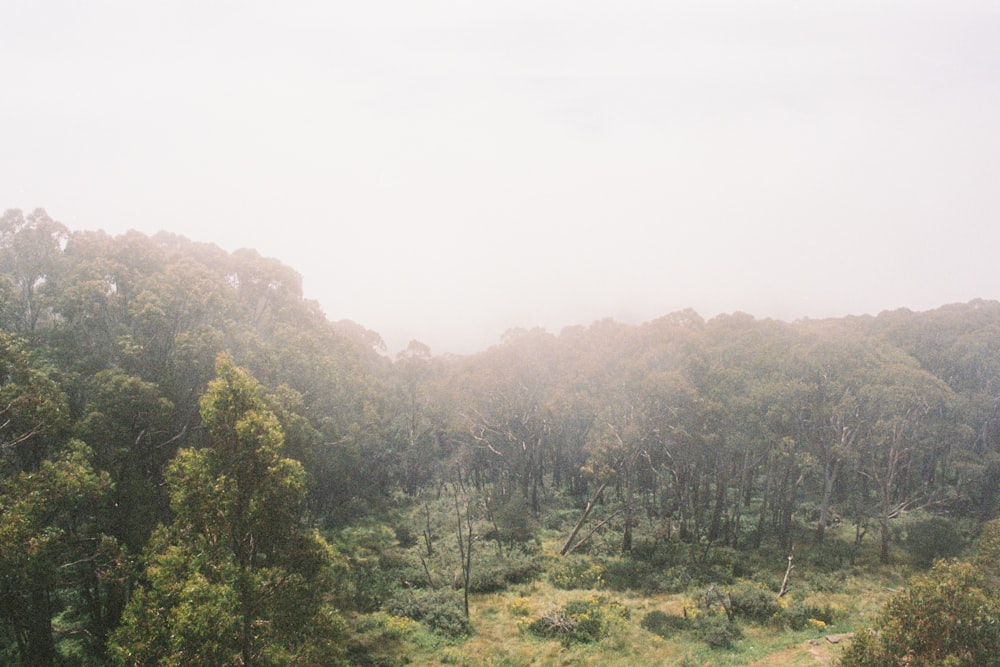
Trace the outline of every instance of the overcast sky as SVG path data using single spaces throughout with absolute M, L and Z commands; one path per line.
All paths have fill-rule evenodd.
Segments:
M 1000 298 L 1000 4 L 994 0 L 555 1 L 537 0 L 214 2 L 0 0 L 0 208 L 43 209 L 74 230 L 173 232 L 228 249 L 251 247 L 301 272 L 305 291 L 333 320 L 348 318 L 381 333 L 393 352 L 418 338 L 436 353 L 477 351 L 497 342 L 507 328 L 541 326 L 551 331 L 608 317 L 635 324 L 690 306 L 706 317 L 735 310 L 784 319 L 870 313 L 900 307 L 922 310 L 975 298 Z

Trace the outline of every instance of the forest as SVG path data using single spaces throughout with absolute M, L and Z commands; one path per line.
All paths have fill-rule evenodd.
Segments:
M 706 320 L 688 309 L 637 326 L 604 320 L 559 331 L 509 330 L 495 346 L 471 355 L 436 355 L 419 340 L 390 357 L 378 334 L 353 321 L 332 320 L 304 295 L 299 273 L 252 250 L 227 251 L 175 235 L 70 230 L 44 213 L 11 209 L 0 220 L 0 664 L 21 665 L 635 665 L 1000 665 L 1000 464 L 1000 302 L 980 300 L 930 310 L 783 323 L 736 312 Z

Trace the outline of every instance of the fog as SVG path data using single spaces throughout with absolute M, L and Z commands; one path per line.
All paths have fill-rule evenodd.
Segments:
M 622 2 L 536 2 L 512 2 L 10 3 L 0 46 L 0 208 L 42 208 L 72 229 L 170 231 L 231 250 L 249 246 L 302 272 L 307 297 L 318 300 L 330 319 L 351 319 L 382 334 L 392 352 L 419 338 L 437 353 L 483 350 L 511 327 L 559 328 L 607 317 L 635 323 L 690 306 L 706 317 L 736 310 L 785 319 L 867 313 L 1000 296 L 997 265 L 1000 157 L 1000 6 L 990 2 Z

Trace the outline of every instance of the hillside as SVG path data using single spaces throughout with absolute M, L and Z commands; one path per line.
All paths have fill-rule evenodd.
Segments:
M 39 210 L 27 216 L 15 210 L 0 217 L 0 491 L 0 663 L 32 665 L 140 664 L 139 657 L 193 665 L 192 648 L 213 645 L 215 660 L 265 664 L 310 664 L 318 659 L 356 664 L 768 664 L 825 664 L 841 648 L 824 640 L 870 624 L 882 602 L 940 557 L 962 557 L 997 510 L 1000 463 L 1000 302 L 976 301 L 920 313 L 901 310 L 873 316 L 782 322 L 736 313 L 705 320 L 693 311 L 676 312 L 637 326 L 605 320 L 560 331 L 512 330 L 494 347 L 466 356 L 434 356 L 418 341 L 393 360 L 382 353 L 378 334 L 357 323 L 331 320 L 304 296 L 296 271 L 249 249 L 230 253 L 176 236 L 71 231 Z M 170 590 L 164 570 L 191 585 Z M 158 627 L 168 638 L 144 644 Z M 322 594 L 309 598 L 292 580 Z

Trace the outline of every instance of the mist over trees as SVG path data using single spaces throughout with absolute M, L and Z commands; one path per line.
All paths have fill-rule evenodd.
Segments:
M 469 632 L 469 614 L 453 616 L 448 587 L 487 592 L 540 575 L 542 554 L 533 544 L 546 528 L 559 537 L 558 559 L 599 552 L 603 567 L 624 563 L 665 591 L 664 560 L 704 565 L 713 553 L 788 555 L 806 540 L 838 563 L 848 563 L 869 545 L 883 564 L 899 557 L 904 543 L 893 527 L 909 512 L 974 526 L 997 516 L 1000 490 L 1000 302 L 976 301 L 919 313 L 901 310 L 870 316 L 786 323 L 736 313 L 707 320 L 688 310 L 636 326 L 606 320 L 553 333 L 512 329 L 498 345 L 468 356 L 436 356 L 418 341 L 391 360 L 377 334 L 354 322 L 332 322 L 304 293 L 296 271 L 249 249 L 230 253 L 171 234 L 73 232 L 40 211 L 7 210 L 0 221 L 0 663 L 25 665 L 172 664 L 333 664 L 352 661 L 345 616 L 385 611 L 458 634 Z M 927 568 L 935 557 L 957 555 L 955 539 L 946 539 L 925 553 L 905 556 Z M 387 516 L 410 516 L 384 532 Z M 972 576 L 955 565 L 947 576 Z

